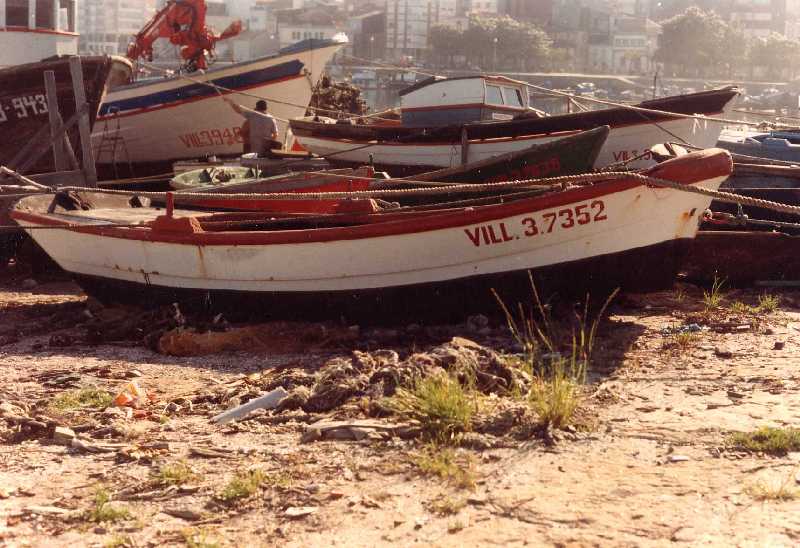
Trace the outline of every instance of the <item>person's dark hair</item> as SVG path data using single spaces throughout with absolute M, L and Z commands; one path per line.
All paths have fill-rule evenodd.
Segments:
M 264 100 L 260 100 L 256 102 L 255 110 L 263 112 L 267 110 L 267 102 Z

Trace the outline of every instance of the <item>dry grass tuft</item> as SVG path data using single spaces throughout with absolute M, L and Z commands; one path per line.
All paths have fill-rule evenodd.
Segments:
M 437 477 L 457 488 L 471 490 L 475 488 L 477 477 L 475 459 L 469 454 L 465 453 L 459 454 L 454 448 L 431 444 L 424 448 L 421 452 L 414 456 L 413 461 L 419 471 L 424 474 Z
M 211 537 L 209 533 L 203 530 L 198 530 L 187 528 L 180 532 L 188 548 L 218 548 L 222 545 L 217 540 Z
M 467 502 L 466 498 L 456 498 L 443 494 L 430 501 L 427 505 L 428 510 L 441 517 L 454 515 L 461 511 L 466 506 Z

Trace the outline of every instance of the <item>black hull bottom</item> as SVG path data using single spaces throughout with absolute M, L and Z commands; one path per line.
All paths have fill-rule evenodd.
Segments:
M 690 280 L 706 283 L 712 282 L 716 278 L 725 280 L 727 285 L 745 286 L 761 280 L 778 281 L 797 281 L 800 277 L 800 237 L 775 232 L 757 231 L 700 231 L 687 258 L 685 272 Z
M 516 303 L 531 303 L 533 298 L 527 271 L 482 276 L 459 280 L 386 289 L 330 292 L 276 293 L 257 293 L 220 290 L 179 289 L 80 275 L 74 277 L 86 292 L 106 303 L 122 303 L 148 307 L 179 302 L 186 311 L 222 312 L 231 320 L 255 319 L 338 320 L 367 324 L 390 325 L 399 322 L 459 322 L 470 314 L 481 313 L 494 316 L 502 313 L 492 289 L 496 291 L 510 308 L 516 308 Z M 647 291 L 671 287 L 693 240 L 682 239 L 608 255 L 533 270 L 540 296 L 544 299 L 553 295 L 582 298 L 588 293 L 594 300 L 604 300 L 617 286 L 624 290 Z

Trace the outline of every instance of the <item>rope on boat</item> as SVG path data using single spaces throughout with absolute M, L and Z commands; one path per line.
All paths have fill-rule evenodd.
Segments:
M 425 188 L 374 190 L 343 192 L 284 193 L 252 193 L 230 194 L 208 193 L 179 193 L 179 197 L 203 199 L 280 200 L 332 200 L 433 195 L 445 193 L 490 192 L 497 189 L 536 185 L 536 186 L 581 185 L 590 184 L 614 178 L 633 179 L 647 185 L 663 187 L 706 196 L 724 202 L 762 208 L 784 213 L 800 216 L 800 207 L 701 187 L 635 173 L 623 172 L 606 172 L 563 176 L 541 179 L 531 179 L 482 184 L 461 184 L 439 188 Z M 100 193 L 133 196 L 166 198 L 166 192 L 136 192 L 101 189 L 97 190 L 92 189 L 91 193 Z M 62 191 L 86 191 L 87 189 L 80 187 L 62 187 Z M 388 180 L 377 179 L 384 183 Z
M 634 173 L 600 173 L 565 176 L 546 179 L 534 179 L 486 184 L 465 184 L 454 187 L 447 187 L 447 191 L 467 192 L 502 187 L 510 188 L 538 183 L 542 186 L 555 186 L 568 183 L 589 184 L 613 177 L 624 177 L 639 181 L 646 185 L 662 187 L 705 196 L 724 202 L 757 207 L 794 215 L 800 215 L 800 207 L 724 192 Z M 399 196 L 428 195 L 433 190 L 437 193 L 441 192 L 440 188 L 434 189 L 410 189 L 343 192 L 309 193 L 236 194 L 194 193 L 180 194 L 188 197 L 217 199 L 231 197 L 243 199 L 308 200 L 331 199 L 366 198 L 382 196 Z M 134 228 L 147 226 L 144 222 L 134 223 L 71 224 L 58 226 L 36 227 L 0 226 L 0 231 L 15 230 L 63 229 L 75 229 L 91 227 L 112 228 Z M 165 192 L 136 192 L 101 189 L 88 189 L 81 187 L 63 187 L 60 191 L 90 191 L 91 193 L 149 197 L 167 197 Z M 338 213 L 311 217 L 304 217 L 280 219 L 272 217 L 263 221 L 271 220 L 277 222 L 335 219 Z M 773 226 L 792 228 L 800 227 L 800 224 L 769 221 L 751 220 L 756 224 L 769 224 Z

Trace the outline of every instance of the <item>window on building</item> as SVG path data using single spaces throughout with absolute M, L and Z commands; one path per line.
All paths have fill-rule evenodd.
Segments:
M 492 85 L 486 85 L 486 100 L 487 104 L 503 105 L 503 100 L 500 87 Z
M 28 27 L 28 0 L 6 0 L 6 26 L 13 26 Z
M 36 0 L 36 28 L 45 29 L 56 29 L 56 22 L 54 18 L 54 2 L 57 0 Z

